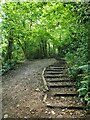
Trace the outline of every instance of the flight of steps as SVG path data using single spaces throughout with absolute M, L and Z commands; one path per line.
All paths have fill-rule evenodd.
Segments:
M 76 110 L 83 110 L 85 109 L 85 105 L 83 101 L 78 98 L 77 90 L 76 89 L 75 84 L 75 80 L 70 79 L 68 75 L 67 65 L 65 61 L 66 60 L 62 60 L 60 61 L 56 64 L 48 66 L 44 72 L 44 77 L 47 83 L 47 88 L 48 86 L 49 90 L 47 93 L 46 105 L 47 107 L 52 109 L 53 108 L 65 109 Z

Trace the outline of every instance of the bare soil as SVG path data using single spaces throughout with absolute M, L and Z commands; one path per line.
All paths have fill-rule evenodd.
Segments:
M 6 117 L 13 118 L 20 118 L 41 117 L 46 117 L 45 110 L 46 112 L 46 108 L 44 103 L 43 102 L 43 97 L 44 95 L 43 88 L 44 90 L 43 85 L 41 74 L 42 74 L 42 70 L 49 65 L 50 65 L 56 62 L 56 60 L 54 59 L 39 59 L 41 60 L 27 61 L 23 63 L 17 64 L 14 69 L 7 72 L 2 78 L 2 87 L 3 91 L 2 98 L 2 109 L 3 117 L 8 118 Z
M 73 110 L 62 109 L 64 110 L 56 109 L 51 109 L 47 108 L 45 103 L 43 102 L 43 98 L 45 94 L 44 91 L 43 83 L 41 75 L 44 68 L 52 64 L 57 62 L 58 61 L 52 58 L 53 59 L 43 59 L 30 61 L 26 61 L 22 63 L 17 64 L 14 69 L 7 72 L 2 78 L 2 87 L 3 91 L 2 98 L 2 109 L 3 117 L 6 118 L 51 118 L 74 117 L 79 117 L 85 115 L 86 111 L 81 111 L 77 110 L 75 113 Z M 70 104 L 71 104 L 71 99 L 68 101 L 64 101 L 67 102 Z M 61 103 L 63 102 L 63 98 L 61 98 Z M 58 100 L 59 99 L 55 100 L 58 101 Z

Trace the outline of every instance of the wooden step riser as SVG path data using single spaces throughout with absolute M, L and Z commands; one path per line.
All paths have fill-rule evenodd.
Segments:
M 66 61 L 60 61 L 56 64 L 53 64 L 55 67 L 56 65 L 59 66 L 61 65 L 61 63 L 67 64 Z
M 66 67 L 58 66 L 49 66 L 49 68 L 64 68 Z
M 70 88 L 71 87 L 75 87 L 75 85 L 59 85 L 57 86 L 53 85 L 48 86 L 51 88 L 59 88 L 66 87 Z
M 62 71 L 60 72 L 45 72 L 45 74 L 53 74 L 51 75 L 56 74 L 56 75 L 59 74 L 64 74 L 64 72 Z
M 47 75 L 43 76 L 46 78 L 62 78 L 65 77 L 63 78 L 67 77 L 65 78 L 69 77 L 65 75 L 64 77 L 64 75 L 58 76 L 47 76 L 49 75 L 45 76 Z
M 70 94 L 74 93 L 78 93 L 76 91 L 76 88 L 74 87 L 69 87 L 69 89 L 66 87 L 62 88 L 64 87 L 60 87 L 58 88 L 51 88 L 50 90 L 50 94 L 63 93 L 67 93 L 65 94 L 72 93 Z
M 53 82 L 51 83 L 56 82 L 76 82 L 73 80 L 45 80 L 48 82 Z
M 53 82 L 48 82 L 48 86 L 71 86 L 76 85 L 71 83 L 73 82 L 67 83 L 68 82 L 63 82 L 53 83 L 55 82 L 51 83 Z
M 74 109 L 78 110 L 82 110 L 86 109 L 82 106 L 65 106 L 53 105 L 47 105 L 47 107 L 51 108 L 55 108 L 68 109 L 73 109 L 74 111 Z
M 56 93 L 52 95 L 55 97 L 62 97 L 60 96 L 67 97 L 73 97 L 78 95 L 75 93 L 71 94 L 73 93 L 68 93 L 70 94 L 66 93 L 68 94 L 62 93 Z
M 62 62 L 64 65 L 67 64 L 66 61 L 60 61 L 59 63 L 51 65 L 52 66 L 61 66 Z
M 49 69 L 62 69 L 60 70 L 64 69 L 63 70 L 67 68 L 63 68 L 53 67 L 49 67 Z
M 48 69 L 45 71 L 55 71 L 60 72 L 64 72 L 65 69 Z

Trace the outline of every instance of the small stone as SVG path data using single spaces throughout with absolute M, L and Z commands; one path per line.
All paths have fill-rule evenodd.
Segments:
M 28 118 L 26 116 L 23 118 Z
M 5 113 L 4 118 L 8 118 L 8 114 L 6 114 Z
M 52 109 L 51 113 L 54 115 L 55 115 L 55 113 Z
M 80 114 L 80 111 L 76 111 L 76 113 L 75 111 L 76 115 Z
M 64 99 L 64 97 L 60 97 L 63 99 Z
M 25 89 L 25 91 L 28 91 L 28 89 Z
M 53 97 L 51 97 L 51 100 L 53 100 Z
M 35 90 L 35 91 L 40 92 L 40 89 L 38 88 L 36 89 Z
M 83 102 L 83 98 L 81 98 L 80 101 Z
M 27 73 L 24 74 L 27 75 Z M 25 78 L 26 78 L 26 77 L 25 76 Z
M 45 111 L 45 113 L 48 113 L 48 111 Z
M 60 113 L 63 115 L 66 113 L 64 112 Z
M 43 89 L 44 94 L 47 90 Z
M 45 94 L 43 100 L 43 102 L 45 102 L 47 98 L 47 94 Z
M 81 117 L 85 115 L 83 114 L 80 115 Z
M 34 114 L 36 112 L 32 111 L 31 113 Z
M 66 109 L 62 109 L 62 112 L 66 111 L 64 110 Z
M 48 108 L 46 108 L 46 111 L 48 111 Z
M 59 115 L 55 118 L 61 118 L 62 116 L 63 115 Z
M 50 112 L 47 113 L 50 115 Z
M 50 115 L 49 118 L 52 118 Z
M 17 107 L 21 106 L 19 105 L 18 103 Z
M 47 102 L 44 102 L 48 105 L 46 106 L 50 106 L 51 104 Z
M 70 115 L 73 115 L 73 113 L 70 113 Z

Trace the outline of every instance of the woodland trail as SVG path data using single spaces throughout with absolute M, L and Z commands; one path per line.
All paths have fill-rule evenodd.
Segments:
M 43 59 L 31 61 L 27 61 L 23 63 L 17 64 L 13 70 L 11 70 L 5 74 L 2 78 L 2 87 L 3 91 L 2 98 L 2 109 L 3 117 L 6 118 L 32 118 L 30 117 L 37 118 L 63 118 L 63 117 L 67 118 L 71 118 L 82 117 L 86 115 L 86 111 L 84 110 L 76 110 L 76 112 L 73 111 L 75 110 L 71 110 L 56 108 L 51 108 L 47 107 L 45 102 L 43 102 L 43 99 L 46 93 L 45 93 L 43 85 L 43 81 L 41 75 L 44 68 L 50 66 L 48 65 L 56 64 L 57 62 L 57 60 L 53 59 Z M 70 101 L 72 101 L 70 97 L 66 102 L 67 103 L 71 104 Z M 52 100 L 54 102 L 53 98 L 51 97 L 52 98 L 47 98 L 49 102 L 50 101 Z M 61 102 L 63 102 L 63 98 L 65 97 L 61 97 Z M 62 91 L 66 91 L 68 90 L 63 88 Z M 55 101 L 58 102 L 58 98 L 54 98 L 56 99 Z M 54 93 L 57 90 L 53 88 Z M 49 96 L 51 94 L 50 92 Z M 65 72 L 64 74 L 66 74 Z M 72 91 L 71 89 L 70 91 Z

